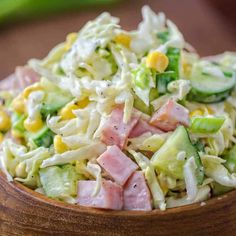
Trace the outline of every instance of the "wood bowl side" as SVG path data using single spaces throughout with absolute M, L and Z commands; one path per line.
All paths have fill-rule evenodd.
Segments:
M 4 175 L 0 172 L 0 231 L 2 236 L 13 235 L 23 235 L 21 236 L 35 235 L 39 236 L 44 235 L 71 235 L 69 236 L 78 235 L 127 235 L 132 236 L 143 235 L 154 235 L 163 236 L 172 235 L 176 236 L 195 235 L 235 235 L 236 229 L 236 190 L 218 198 L 214 198 L 207 201 L 203 207 L 199 203 L 187 206 L 170 209 L 164 212 L 157 210 L 149 212 L 113 211 L 108 211 L 88 208 L 67 204 L 50 199 L 25 187 L 19 183 L 14 182 L 8 183 Z

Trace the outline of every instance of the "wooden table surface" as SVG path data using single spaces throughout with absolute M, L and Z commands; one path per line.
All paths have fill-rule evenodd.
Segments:
M 141 18 L 140 10 L 143 5 L 148 4 L 156 11 L 161 11 L 165 12 L 167 16 L 177 24 L 187 40 L 197 49 L 201 55 L 207 55 L 219 53 L 225 50 L 236 50 L 236 43 L 235 45 L 236 36 L 229 25 L 226 19 L 222 18 L 219 11 L 214 10 L 207 0 L 125 0 L 114 6 L 105 7 L 98 9 L 86 9 L 76 12 L 63 14 L 59 16 L 55 16 L 45 19 L 39 19 L 35 21 L 31 21 L 13 25 L 0 29 L 0 78 L 5 77 L 13 71 L 16 65 L 21 65 L 26 63 L 29 58 L 40 58 L 46 55 L 49 50 L 56 44 L 64 40 L 67 33 L 79 30 L 83 24 L 89 20 L 94 18 L 104 10 L 111 12 L 113 15 L 121 18 L 121 25 L 127 29 L 134 29 L 137 25 Z

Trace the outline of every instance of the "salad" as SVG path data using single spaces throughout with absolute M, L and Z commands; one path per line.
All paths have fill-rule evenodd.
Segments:
M 42 60 L 31 59 L 26 66 L 16 68 L 15 74 L 1 82 L 0 133 L 1 142 L 0 166 L 9 181 L 17 181 L 30 188 L 53 199 L 88 207 L 117 210 L 134 210 L 149 211 L 153 209 L 164 209 L 201 202 L 236 188 L 236 87 L 236 54 L 229 52 L 214 57 L 200 58 L 192 46 L 185 41 L 183 36 L 174 23 L 167 19 L 163 13 L 155 14 L 147 5 L 142 8 L 143 19 L 135 31 L 125 31 L 120 27 L 118 18 L 113 17 L 108 13 L 103 13 L 94 20 L 89 22 L 77 33 L 70 33 L 64 42 L 58 45 Z

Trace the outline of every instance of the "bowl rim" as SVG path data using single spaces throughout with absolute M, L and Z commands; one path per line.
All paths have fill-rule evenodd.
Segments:
M 72 211 L 76 213 L 84 213 L 88 214 L 97 215 L 97 216 L 101 215 L 109 217 L 109 216 L 118 217 L 141 217 L 160 216 L 176 214 L 192 211 L 198 210 L 202 208 L 209 207 L 213 206 L 213 207 L 217 208 L 217 204 L 224 204 L 228 203 L 228 202 L 231 197 L 234 198 L 236 197 L 236 190 L 233 190 L 222 195 L 216 196 L 205 201 L 202 202 L 206 203 L 202 205 L 200 202 L 178 207 L 166 209 L 164 212 L 159 209 L 155 209 L 150 211 L 140 211 L 122 210 L 116 211 L 118 210 L 112 210 L 93 208 L 77 205 L 71 204 L 47 197 L 47 196 L 34 191 L 21 183 L 14 180 L 11 182 L 8 181 L 4 173 L 0 170 L 0 181 L 4 181 L 6 184 L 10 185 L 13 189 L 19 193 L 24 195 L 44 204 L 59 208 L 68 210 Z

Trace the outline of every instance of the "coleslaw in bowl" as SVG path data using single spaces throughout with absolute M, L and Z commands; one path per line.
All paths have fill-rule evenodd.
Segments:
M 26 66 L 17 68 L 15 74 L 0 84 L 1 92 L 0 128 L 3 141 L 1 145 L 0 166 L 10 182 L 15 180 L 36 191 L 58 200 L 89 207 L 118 210 L 138 210 L 149 211 L 156 208 L 161 210 L 203 201 L 213 196 L 227 192 L 236 187 L 236 171 L 235 120 L 236 116 L 235 83 L 236 55 L 230 52 L 211 58 L 200 58 L 193 48 L 185 41 L 183 36 L 174 23 L 167 19 L 163 13 L 155 14 L 147 5 L 142 8 L 143 20 L 135 31 L 124 31 L 119 25 L 119 20 L 107 13 L 102 14 L 94 20 L 89 22 L 77 33 L 68 34 L 66 41 L 58 45 L 42 60 L 31 59 Z

